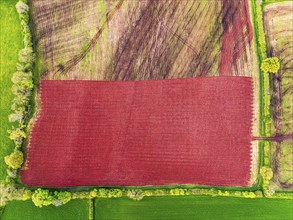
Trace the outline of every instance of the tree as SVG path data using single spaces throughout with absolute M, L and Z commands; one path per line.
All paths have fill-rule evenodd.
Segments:
M 23 153 L 21 151 L 17 150 L 14 151 L 14 152 L 4 158 L 6 164 L 10 167 L 14 169 L 16 169 L 20 168 L 23 162 Z
M 49 191 L 50 190 L 44 190 L 40 188 L 39 188 L 33 193 L 32 198 L 32 200 L 35 205 L 35 206 L 40 207 L 52 205 L 55 200 L 54 198 Z
M 267 58 L 262 61 L 261 68 L 263 72 L 268 73 L 268 72 L 273 73 L 277 73 L 280 68 L 280 64 L 279 59 L 275 57 L 270 57 L 272 58 Z
M 16 9 L 19 14 L 21 14 L 25 13 L 29 11 L 29 6 L 25 3 L 21 1 L 19 1 L 16 5 Z
M 134 189 L 132 190 L 128 190 L 127 192 L 127 196 L 132 199 L 134 200 L 138 200 L 136 201 L 143 199 L 144 195 L 144 192 L 142 190 L 138 189 Z
M 33 51 L 33 49 L 29 47 L 27 47 L 25 48 L 21 50 L 20 49 L 19 56 L 19 61 L 24 63 L 28 63 L 33 62 L 35 57 Z

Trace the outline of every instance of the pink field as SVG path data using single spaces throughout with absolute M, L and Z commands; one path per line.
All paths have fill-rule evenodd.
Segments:
M 28 160 L 26 166 L 21 173 L 22 183 L 33 186 L 50 186 L 61 187 L 68 186 L 101 185 L 106 186 L 186 184 L 216 185 L 227 186 L 247 186 L 250 178 L 251 152 L 252 106 L 252 79 L 248 77 L 207 77 L 201 78 L 148 81 L 128 81 L 124 82 L 96 81 L 41 81 L 41 94 L 42 104 L 41 113 L 32 130 L 28 152 Z

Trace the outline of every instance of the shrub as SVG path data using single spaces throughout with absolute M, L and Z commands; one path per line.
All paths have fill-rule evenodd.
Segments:
M 71 193 L 69 192 L 63 191 L 59 192 L 55 191 L 54 194 L 54 196 L 56 199 L 54 203 L 55 206 L 59 206 L 67 203 L 71 200 Z
M 39 188 L 33 193 L 32 198 L 32 200 L 35 205 L 35 206 L 40 207 L 52 205 L 55 200 L 54 198 L 49 191 L 50 190 L 44 190 L 40 188 Z
M 242 196 L 245 198 L 255 198 L 256 196 L 257 195 L 253 192 L 242 192 Z
M 17 63 L 16 65 L 17 71 L 23 72 L 27 72 L 32 70 L 32 64 L 30 63 L 24 64 L 26 63 Z
M 17 111 L 15 113 L 11 114 L 8 116 L 9 122 L 14 122 L 19 121 L 19 122 L 23 119 L 24 115 L 23 112 Z
M 275 192 L 273 191 L 269 188 L 270 184 L 270 181 L 273 177 L 273 172 L 271 168 L 267 167 L 262 167 L 261 170 L 262 183 L 262 187 L 264 191 L 264 194 L 267 195 L 271 195 Z
M 110 198 L 114 197 L 115 198 L 122 197 L 123 193 L 121 189 L 109 189 L 108 192 L 108 198 Z
M 12 178 L 16 178 L 17 172 L 17 170 L 15 169 L 7 168 L 6 172 L 7 172 L 8 177 Z
M 23 162 L 23 153 L 21 151 L 17 150 L 14 151 L 14 152 L 4 158 L 6 164 L 10 167 L 14 169 L 16 169 L 20 168 Z
M 153 196 L 153 191 L 151 190 L 146 190 L 145 192 L 144 190 L 144 195 L 147 196 Z
M 275 57 L 270 57 L 272 58 L 267 58 L 262 61 L 261 68 L 263 72 L 268 73 L 268 72 L 273 73 L 277 73 L 280 68 L 280 64 L 279 59 Z
M 11 79 L 11 80 L 14 84 L 18 84 L 22 82 L 23 81 L 31 81 L 32 75 L 32 73 L 30 72 L 25 72 L 23 71 L 27 69 L 26 65 L 21 64 L 17 64 L 20 66 L 18 66 L 20 70 L 14 73 Z
M 28 189 L 23 189 L 22 198 L 22 200 L 27 200 L 31 199 L 32 195 L 32 192 Z
M 107 190 L 103 188 L 102 188 L 98 190 L 98 196 L 102 198 L 107 198 L 108 196 Z
M 32 49 L 33 48 L 27 47 L 25 48 L 21 50 L 20 49 L 19 56 L 19 61 L 24 63 L 28 63 L 33 62 L 35 57 Z
M 133 190 L 128 190 L 127 192 L 127 196 L 132 199 L 134 200 L 138 200 L 136 201 L 143 199 L 144 195 L 144 192 L 140 189 L 131 189 Z
M 21 14 L 25 13 L 29 11 L 29 6 L 25 3 L 21 1 L 19 1 L 16 5 L 16 9 L 19 14 Z
M 18 128 L 14 130 L 10 130 L 8 131 L 10 134 L 9 138 L 14 141 L 16 145 L 20 145 L 22 143 L 22 139 L 26 137 L 26 135 L 22 128 Z
M 184 189 L 174 188 L 176 189 L 171 189 L 170 192 L 171 195 L 177 195 L 175 196 L 180 195 L 185 195 L 185 190 Z

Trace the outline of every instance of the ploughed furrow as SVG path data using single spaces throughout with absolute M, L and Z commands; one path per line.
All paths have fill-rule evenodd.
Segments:
M 155 185 L 178 184 L 195 184 L 221 186 L 247 186 L 250 180 L 253 100 L 253 87 L 252 78 L 246 77 L 200 77 L 198 78 L 162 80 L 130 81 L 125 82 L 101 81 L 84 81 L 76 80 L 72 81 L 46 80 L 41 82 L 41 113 L 32 130 L 29 142 L 27 159 L 21 174 L 23 183 L 33 186 L 54 186 L 58 187 L 69 186 L 96 185 Z

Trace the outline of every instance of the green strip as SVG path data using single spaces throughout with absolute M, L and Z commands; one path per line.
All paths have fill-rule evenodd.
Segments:
M 239 220 L 256 219 L 260 220 L 264 219 L 269 220 L 288 219 L 292 219 L 293 208 L 292 204 L 292 200 L 259 199 L 251 199 L 219 197 L 199 196 L 189 196 L 187 197 L 149 197 L 139 201 L 134 201 L 126 198 L 110 199 L 96 199 L 95 214 L 96 220 L 117 219 L 137 220 L 138 219 L 145 220 L 158 219 L 163 220 L 182 219 L 186 220 L 191 219 L 227 219 Z
M 11 90 L 12 84 L 11 79 L 12 75 L 16 70 L 16 64 L 18 60 L 18 52 L 22 49 L 23 45 L 23 39 L 22 32 L 20 26 L 20 21 L 15 6 L 18 0 L 1 0 L 0 5 L 0 12 L 1 16 L 0 25 L 1 28 L 0 35 L 0 92 L 1 96 L 0 101 L 0 107 L 1 111 L 0 118 L 0 173 L 0 181 L 5 180 L 6 176 L 6 171 L 7 167 L 4 161 L 4 157 L 9 154 L 13 151 L 14 147 L 13 141 L 10 140 L 8 136 L 7 130 L 10 129 L 13 124 L 8 121 L 8 117 L 12 112 L 11 107 L 12 101 L 14 97 Z

